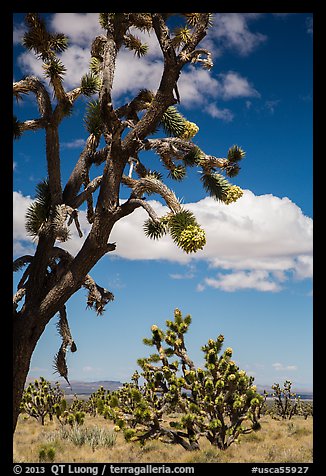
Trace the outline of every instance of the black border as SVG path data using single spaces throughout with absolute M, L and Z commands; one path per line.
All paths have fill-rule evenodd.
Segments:
M 214 474 L 226 465 L 228 469 L 236 470 L 236 474 L 252 474 L 251 467 L 266 468 L 295 467 L 309 467 L 307 474 L 321 474 L 323 457 L 322 408 L 323 375 L 320 365 L 324 348 L 322 340 L 323 333 L 320 327 L 323 316 L 319 309 L 324 278 L 319 279 L 318 270 L 323 252 L 321 241 L 322 233 L 322 221 L 320 210 L 322 203 L 320 197 L 323 176 L 319 168 L 320 160 L 325 160 L 321 155 L 320 141 L 321 131 L 322 88 L 321 84 L 324 80 L 322 68 L 322 61 L 325 56 L 322 46 L 322 2 L 294 1 L 280 1 L 265 0 L 258 2 L 248 2 L 240 7 L 245 12 L 250 11 L 262 13 L 312 13 L 314 20 L 314 50 L 313 61 L 314 65 L 313 138 L 314 153 L 313 178 L 314 200 L 313 208 L 314 216 L 314 262 L 315 266 L 313 287 L 314 331 L 314 382 L 313 386 L 314 396 L 314 463 L 285 463 L 201 463 L 186 465 L 171 463 L 157 466 L 194 466 L 196 475 L 201 471 Z M 12 223 L 12 187 L 13 179 L 12 158 L 13 154 L 12 137 L 8 126 L 12 120 L 11 86 L 13 61 L 12 47 L 12 15 L 28 5 L 12 2 L 10 11 L 7 4 L 2 11 L 1 42 L 2 50 L 1 87 L 3 107 L 1 116 L 3 120 L 2 150 L 1 157 L 2 164 L 0 194 L 0 201 L 5 219 L 1 236 L 1 265 L 2 271 L 1 296 L 4 300 L 1 319 L 2 335 L 1 343 L 2 359 L 2 393 L 0 419 L 1 425 L 0 468 L 10 470 L 4 474 L 13 474 L 12 413 L 12 365 L 10 344 L 12 340 L 11 319 L 12 280 L 11 276 L 12 262 L 12 236 L 10 222 Z M 233 2 L 224 2 L 207 4 L 199 3 L 203 11 L 212 10 L 218 7 L 221 12 L 239 12 L 239 5 Z M 45 466 L 45 474 L 51 474 L 50 464 L 24 464 L 22 475 L 28 466 Z M 46 4 L 35 4 L 38 2 L 30 2 L 28 8 L 43 11 Z M 84 464 L 86 465 L 71 464 L 72 467 L 98 466 L 100 475 L 103 464 Z M 137 4 L 137 11 L 144 9 L 149 12 L 149 7 Z M 129 464 L 106 463 L 115 466 L 133 466 Z M 97 5 L 92 2 L 92 7 L 97 11 L 101 9 L 101 5 Z M 60 2 L 55 5 L 57 11 L 62 11 Z M 69 7 L 69 11 L 73 11 L 75 7 Z M 3 275 L 8 272 L 8 278 Z M 135 466 L 145 466 L 141 463 Z M 127 8 L 127 3 L 122 4 Z M 166 1 L 163 6 L 167 7 Z M 107 469 L 106 474 L 110 474 Z

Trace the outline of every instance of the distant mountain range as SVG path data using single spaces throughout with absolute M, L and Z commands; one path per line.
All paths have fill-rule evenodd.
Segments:
M 82 395 L 89 395 L 97 391 L 100 386 L 102 386 L 107 390 L 113 391 L 118 389 L 122 387 L 123 383 L 119 381 L 113 381 L 109 380 L 101 381 L 88 382 L 80 381 L 73 381 L 75 380 L 70 381 L 71 387 L 65 381 L 60 379 L 59 383 L 62 390 L 64 391 L 65 395 L 75 395 L 73 394 Z M 30 383 L 36 379 L 29 378 L 26 383 L 26 387 Z M 58 380 L 54 381 L 50 381 L 53 386 Z
M 123 383 L 119 381 L 112 381 L 97 381 L 91 382 L 75 381 L 71 381 L 71 386 L 70 388 L 66 382 L 59 384 L 64 391 L 66 395 L 71 395 L 75 394 L 80 395 L 89 395 L 97 391 L 99 387 L 103 386 L 104 389 L 112 391 L 116 390 L 122 387 Z

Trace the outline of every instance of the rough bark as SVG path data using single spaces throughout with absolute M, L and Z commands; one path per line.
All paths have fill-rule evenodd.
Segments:
M 20 410 L 20 403 L 30 365 L 31 358 L 38 340 L 44 329 L 42 326 L 31 326 L 32 320 L 29 321 L 27 315 L 24 316 L 16 316 L 13 323 L 13 432 L 15 430 Z M 33 314 L 33 308 L 29 311 Z

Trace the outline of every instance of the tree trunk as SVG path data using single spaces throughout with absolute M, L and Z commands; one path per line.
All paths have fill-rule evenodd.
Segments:
M 101 250 L 91 232 L 80 251 L 62 277 L 54 284 L 50 288 L 43 297 L 36 286 L 30 287 L 29 292 L 30 298 L 25 300 L 23 307 L 18 313 L 14 312 L 13 321 L 13 431 L 15 431 L 20 410 L 20 403 L 32 356 L 38 341 L 43 333 L 46 326 L 52 318 L 81 286 L 87 274 L 99 260 L 108 250 L 108 245 L 103 246 Z M 107 219 L 107 223 L 106 236 L 109 236 L 115 221 Z
M 14 322 L 13 337 L 13 433 L 15 430 L 20 410 L 20 404 L 26 379 L 29 371 L 31 358 L 37 342 L 37 340 L 33 339 L 30 332 L 26 333 L 26 319 L 24 318 L 16 317 Z

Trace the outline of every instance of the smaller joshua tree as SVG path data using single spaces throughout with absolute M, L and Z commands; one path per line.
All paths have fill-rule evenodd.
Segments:
M 22 398 L 20 409 L 23 412 L 33 417 L 43 425 L 44 425 L 47 414 L 51 421 L 56 413 L 56 408 L 61 408 L 67 403 L 64 399 L 64 394 L 57 381 L 54 387 L 51 383 L 42 377 L 40 377 L 40 380 L 35 379 L 34 383 L 31 382 L 24 391 Z
M 272 415 L 286 419 L 290 420 L 295 414 L 301 414 L 301 398 L 295 393 L 291 390 L 292 382 L 288 380 L 286 380 L 283 385 L 283 389 L 277 382 L 272 385 L 274 401 L 273 406 L 271 410 Z
M 108 394 L 100 403 L 101 413 L 115 422 L 117 431 L 122 430 L 127 441 L 138 441 L 144 444 L 148 439 L 157 438 L 170 443 L 180 444 L 187 450 L 199 449 L 199 436 L 205 436 L 212 444 L 225 451 L 240 435 L 259 429 L 259 410 L 264 399 L 257 391 L 253 383 L 253 377 L 248 376 L 231 359 L 233 350 L 229 347 L 219 356 L 225 338 L 220 334 L 216 340 L 211 339 L 202 348 L 205 358 L 205 369 L 197 368 L 187 354 L 184 337 L 191 322 L 191 315 L 183 316 L 178 308 L 174 312 L 174 321 L 166 320 L 167 331 L 165 333 L 155 325 L 151 326 L 152 337 L 143 339 L 145 344 L 156 348 L 156 352 L 147 358 L 139 359 L 138 363 L 142 369 L 141 375 L 136 371 L 132 378 L 132 382 L 125 384 L 120 390 Z M 143 385 L 139 384 L 140 377 L 144 380 Z M 171 412 L 178 416 L 172 420 Z M 171 361 L 172 356 L 177 360 Z
M 40 379 L 30 383 L 24 391 L 20 408 L 21 412 L 25 413 L 34 418 L 44 426 L 47 415 L 52 422 L 54 415 L 62 426 L 68 424 L 71 426 L 78 425 L 82 425 L 84 421 L 85 413 L 83 410 L 83 402 L 77 399 L 76 398 L 68 408 L 64 393 L 57 381 L 54 386 L 42 376 Z

